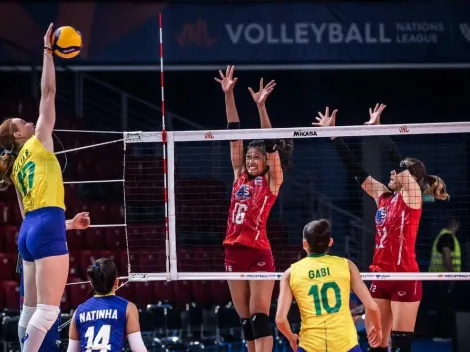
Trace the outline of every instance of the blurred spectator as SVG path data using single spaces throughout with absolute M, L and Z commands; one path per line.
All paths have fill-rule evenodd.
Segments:
M 434 241 L 432 248 L 431 259 L 429 267 L 429 272 L 461 272 L 461 251 L 460 244 L 455 233 L 459 230 L 459 221 L 455 218 L 451 218 L 446 228 L 442 229 Z M 454 282 L 444 281 L 438 281 L 433 284 L 434 302 L 436 302 L 436 328 L 434 334 L 434 341 L 449 341 L 452 337 L 455 320 L 453 306 L 453 294 Z

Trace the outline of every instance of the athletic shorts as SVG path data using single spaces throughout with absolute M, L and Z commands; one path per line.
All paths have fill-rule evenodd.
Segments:
M 56 207 L 47 207 L 29 212 L 26 215 L 21 226 L 18 241 L 18 247 L 23 260 L 30 262 L 47 257 L 63 255 L 68 254 L 66 236 L 65 213 L 63 209 Z
M 373 298 L 391 300 L 389 301 L 406 302 L 417 302 L 421 301 L 422 295 L 422 285 L 421 281 L 372 281 L 370 288 L 370 293 Z
M 346 352 L 362 352 L 362 350 L 359 345 L 358 345 L 354 347 L 348 351 Z M 307 351 L 303 349 L 303 348 L 299 346 L 297 349 L 297 352 L 307 352 Z
M 60 323 L 60 315 L 54 324 L 51 328 L 47 333 L 43 342 L 38 352 L 59 352 L 60 350 L 59 345 L 58 347 L 57 341 L 61 342 L 60 341 L 60 333 L 59 329 Z M 20 267 L 20 309 L 21 311 L 23 306 L 24 300 L 24 289 L 23 276 L 22 267 Z
M 274 258 L 270 249 L 264 250 L 254 248 L 245 246 L 234 245 L 225 247 L 225 268 L 227 272 L 275 272 Z

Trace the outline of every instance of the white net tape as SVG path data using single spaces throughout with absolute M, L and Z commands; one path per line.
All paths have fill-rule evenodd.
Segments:
M 127 224 L 141 230 L 128 231 L 128 247 L 130 257 L 137 257 L 129 269 L 129 281 L 168 280 L 278 280 L 289 265 L 303 256 L 301 245 L 302 228 L 310 220 L 326 217 L 332 221 L 334 240 L 333 253 L 350 258 L 360 267 L 364 280 L 470 280 L 470 272 L 448 273 L 367 273 L 371 260 L 375 230 L 373 223 L 376 208 L 347 173 L 332 145 L 329 137 L 345 137 L 349 145 L 366 170 L 385 183 L 391 170 L 399 166 L 388 163 L 386 157 L 378 152 L 374 140 L 377 135 L 392 136 L 402 155 L 416 157 L 424 162 L 429 173 L 441 176 L 446 182 L 451 198 L 450 202 L 437 201 L 431 204 L 425 199 L 416 248 L 418 260 L 422 271 L 427 271 L 433 241 L 450 217 L 455 216 L 465 220 L 469 204 L 466 169 L 468 155 L 466 151 L 470 123 L 424 124 L 368 126 L 349 126 L 329 128 L 297 128 L 260 130 L 168 132 L 168 214 L 169 238 L 165 236 L 163 169 L 161 162 L 161 132 L 125 132 L 125 143 L 133 148 L 140 144 L 140 149 L 148 158 L 144 164 L 141 160 L 126 166 L 126 186 Z M 224 273 L 222 243 L 225 234 L 233 175 L 230 159 L 228 140 L 245 139 L 245 144 L 254 139 L 273 139 L 293 138 L 295 143 L 291 170 L 285 175 L 279 196 L 269 216 L 267 235 L 271 243 L 278 273 Z M 461 225 L 460 233 L 465 233 L 465 227 Z M 135 193 L 128 194 L 131 187 Z

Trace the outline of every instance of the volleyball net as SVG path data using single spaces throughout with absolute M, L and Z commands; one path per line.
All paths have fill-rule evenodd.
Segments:
M 350 126 L 327 128 L 305 128 L 168 132 L 166 141 L 167 151 L 167 171 L 163 161 L 162 148 L 162 134 L 157 132 L 125 132 L 125 200 L 130 281 L 167 280 L 254 280 L 279 279 L 290 264 L 305 256 L 302 249 L 302 229 L 311 220 L 323 218 L 331 220 L 334 242 L 331 253 L 349 258 L 358 265 L 365 280 L 470 280 L 470 272 L 448 273 L 427 273 L 433 243 L 439 233 L 455 217 L 460 224 L 458 235 L 461 239 L 466 235 L 469 201 L 467 172 L 470 123 L 442 123 L 436 124 L 385 125 L 375 126 Z M 446 183 L 451 200 L 447 202 L 435 200 L 425 195 L 416 248 L 417 257 L 422 273 L 367 273 L 374 249 L 376 204 L 363 191 L 344 166 L 331 141 L 331 137 L 343 137 L 366 171 L 386 185 L 390 178 L 390 171 L 400 167 L 390 161 L 386 151 L 380 149 L 379 136 L 391 136 L 402 157 L 409 156 L 422 160 L 429 174 L 439 175 Z M 267 234 L 271 244 L 278 273 L 243 273 L 225 272 L 223 247 L 234 175 L 231 163 L 229 141 L 242 139 L 246 147 L 251 140 L 292 138 L 295 142 L 292 161 L 268 220 Z M 168 199 L 164 196 L 166 174 Z M 462 246 L 461 252 L 465 263 L 466 252 Z M 165 219 L 165 206 L 168 215 Z

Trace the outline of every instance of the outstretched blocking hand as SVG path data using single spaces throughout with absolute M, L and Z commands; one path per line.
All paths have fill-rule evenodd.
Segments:
M 258 92 L 254 92 L 252 88 L 250 86 L 248 89 L 257 105 L 261 105 L 264 104 L 267 98 L 271 93 L 276 85 L 275 81 L 271 80 L 265 87 L 263 84 L 263 77 L 262 79 L 261 77 L 259 86 L 259 90 Z
M 53 22 L 52 24 L 51 22 L 44 37 L 44 47 L 47 48 L 51 48 L 51 39 L 53 26 Z
M 326 107 L 324 115 L 320 112 L 318 112 L 319 118 L 317 115 L 316 120 L 319 122 L 313 122 L 312 125 L 316 127 L 330 127 L 335 126 L 336 120 L 336 115 L 338 111 L 337 109 L 333 110 L 333 111 L 330 116 L 329 113 L 329 107 Z
M 225 94 L 232 92 L 233 92 L 234 85 L 235 85 L 238 79 L 239 78 L 233 78 L 234 66 L 232 65 L 233 66 L 228 65 L 226 71 L 225 76 L 221 69 L 219 71 L 220 79 L 216 77 L 214 77 L 215 81 L 219 83 L 220 83 L 222 89 Z
M 371 109 L 373 108 L 369 108 L 369 121 L 368 121 L 363 124 L 368 125 L 380 125 L 380 120 L 381 114 L 384 110 L 386 107 L 386 105 L 377 103 L 373 110 Z

